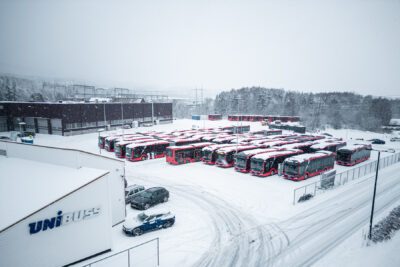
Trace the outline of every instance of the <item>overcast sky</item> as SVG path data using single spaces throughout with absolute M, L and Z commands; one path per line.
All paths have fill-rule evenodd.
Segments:
M 255 1 L 187 0 L 179 1 L 159 0 L 134 1 L 36 0 L 0 0 L 0 72 L 85 81 L 100 85 L 163 90 L 174 89 L 189 90 L 196 87 L 205 89 L 207 94 L 213 94 L 219 91 L 246 86 L 260 86 L 309 91 L 352 91 L 364 94 L 385 95 L 400 95 L 400 0 L 306 1 Z

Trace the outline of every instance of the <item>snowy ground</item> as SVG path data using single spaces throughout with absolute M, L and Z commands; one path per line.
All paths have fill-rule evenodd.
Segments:
M 373 178 L 360 179 L 340 188 L 318 196 L 307 203 L 292 206 L 293 189 L 319 179 L 315 177 L 303 182 L 292 182 L 277 176 L 262 178 L 236 172 L 232 169 L 223 169 L 198 163 L 175 166 L 166 164 L 165 158 L 134 163 L 126 162 L 126 172 L 128 183 L 142 184 L 148 187 L 158 185 L 166 187 L 170 192 L 170 202 L 148 209 L 149 213 L 168 210 L 176 214 L 176 224 L 171 228 L 146 234 L 139 237 L 127 237 L 122 232 L 121 225 L 114 227 L 114 253 L 141 243 L 156 237 L 160 237 L 160 266 L 311 266 L 332 266 L 345 265 L 342 261 L 324 260 L 334 258 L 342 254 L 346 256 L 348 265 L 366 262 L 361 255 L 367 250 L 374 250 L 377 258 L 383 257 L 381 246 L 393 246 L 388 244 L 365 248 L 361 247 L 360 232 L 367 222 Z M 377 212 L 384 212 L 400 199 L 399 168 L 398 164 L 382 170 L 377 205 Z M 96 153 L 100 153 L 97 145 L 97 133 L 69 137 L 38 135 L 35 139 L 36 144 L 74 148 Z M 393 148 L 400 149 L 400 142 L 394 143 L 389 141 L 391 136 L 374 133 L 351 130 L 326 130 L 337 137 L 347 138 L 348 143 L 357 143 L 356 138 L 383 138 L 388 144 L 374 147 L 380 149 Z M 156 130 L 190 129 L 194 124 L 200 127 L 212 127 L 236 124 L 228 121 L 210 121 L 200 122 L 188 120 L 177 120 L 171 124 L 128 130 L 124 132 Z M 252 131 L 264 128 L 258 123 L 242 122 L 246 125 L 250 123 Z M 140 213 L 127 206 L 128 219 Z M 337 166 L 337 171 L 346 170 L 350 167 Z M 103 150 L 102 154 L 111 157 L 115 156 Z M 396 236 L 393 245 L 400 242 Z M 400 264 L 397 258 L 395 266 Z M 376 159 L 376 152 L 371 156 Z M 359 257 L 352 258 L 359 253 Z

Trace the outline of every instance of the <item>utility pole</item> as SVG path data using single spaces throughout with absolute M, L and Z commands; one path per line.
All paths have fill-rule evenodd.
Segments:
M 104 101 L 103 104 L 103 111 L 104 121 L 104 125 L 105 129 L 107 129 L 106 116 L 106 112 L 105 108 L 106 106 Z
M 380 151 L 378 151 L 378 157 L 376 169 L 376 173 L 375 177 L 374 188 L 372 202 L 372 206 L 371 210 L 370 221 L 369 230 L 368 239 L 371 240 L 372 236 L 372 228 L 373 222 L 374 208 L 375 204 L 376 190 L 378 177 L 378 173 L 380 160 Z
M 237 122 L 236 135 L 236 157 L 238 153 L 238 137 L 239 121 L 239 117 L 240 119 L 239 112 L 239 108 L 240 100 L 241 100 L 240 96 L 238 96 L 235 98 L 237 101 L 237 112 L 238 118 Z

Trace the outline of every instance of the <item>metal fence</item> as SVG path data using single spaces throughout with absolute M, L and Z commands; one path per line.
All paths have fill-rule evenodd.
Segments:
M 337 173 L 334 178 L 330 178 L 332 183 L 324 183 L 324 180 L 320 180 L 310 184 L 294 189 L 293 194 L 293 205 L 294 205 L 303 199 L 306 199 L 312 196 L 313 197 L 326 191 L 336 188 L 345 184 L 351 181 L 358 179 L 367 175 L 375 172 L 376 170 L 377 160 L 369 163 L 356 167 L 340 173 Z M 400 160 L 400 152 L 392 155 L 387 156 L 380 159 L 379 169 L 384 168 L 399 162 Z M 332 184 L 329 187 L 323 186 L 325 184 Z
M 85 267 L 104 267 L 108 266 L 119 267 L 155 267 L 159 266 L 159 238 L 156 238 L 143 243 L 109 256 L 82 266 Z

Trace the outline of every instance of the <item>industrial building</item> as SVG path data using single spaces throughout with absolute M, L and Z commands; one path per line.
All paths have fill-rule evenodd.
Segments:
M 139 126 L 144 123 L 158 122 L 163 123 L 172 122 L 173 117 L 172 110 L 172 103 L 48 103 L 26 102 L 0 102 L 0 132 L 5 131 L 14 131 L 23 130 L 38 133 L 64 135 L 72 135 L 95 131 L 106 126 L 115 127 L 125 125 L 130 125 L 134 122 L 137 122 Z
M 38 266 L 42 267 L 51 266 L 63 266 L 82 261 L 91 257 L 113 250 L 112 237 L 112 227 L 124 221 L 126 215 L 124 193 L 124 162 L 77 150 L 32 145 L 10 142 L 0 141 L 0 166 L 2 175 L 0 181 L 0 249 L 0 266 Z

